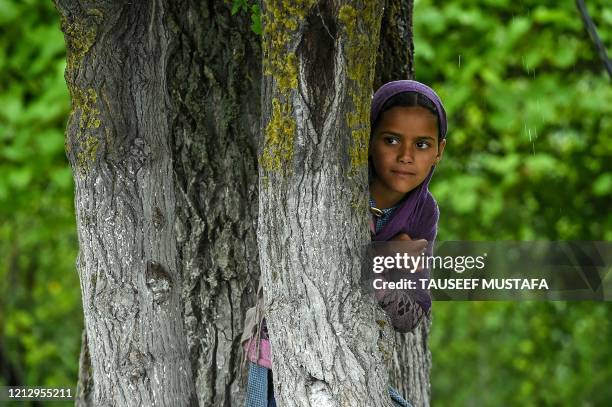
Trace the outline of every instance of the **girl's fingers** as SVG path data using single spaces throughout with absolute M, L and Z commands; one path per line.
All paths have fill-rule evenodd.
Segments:
M 408 241 L 412 240 L 410 236 L 408 234 L 404 233 L 399 233 L 390 240 L 397 241 Z

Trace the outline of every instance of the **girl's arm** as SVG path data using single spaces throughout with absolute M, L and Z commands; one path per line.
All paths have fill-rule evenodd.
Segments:
M 395 330 L 399 332 L 405 333 L 413 331 L 422 320 L 424 316 L 429 316 L 431 300 L 429 293 L 425 290 L 421 289 L 416 289 L 412 290 L 377 290 L 376 296 L 380 305 L 388 316 Z M 392 241 L 408 241 L 412 240 L 408 234 L 400 233 L 393 238 Z M 418 278 L 428 278 L 429 273 L 424 273 L 421 269 L 416 276 Z M 417 275 L 422 273 L 422 276 Z
M 385 297 L 379 304 L 388 316 L 392 325 L 396 331 L 403 333 L 412 332 L 419 324 L 422 320 L 424 316 L 429 316 L 430 308 L 425 309 L 422 305 L 417 302 L 410 294 L 404 291 L 398 291 Z

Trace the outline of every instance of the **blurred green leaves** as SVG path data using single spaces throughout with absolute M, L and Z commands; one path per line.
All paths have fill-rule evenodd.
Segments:
M 443 99 L 449 116 L 449 134 L 445 154 L 430 185 L 441 209 L 439 240 L 519 240 L 612 240 L 612 218 L 609 214 L 612 195 L 612 88 L 573 2 L 456 0 L 446 2 L 414 1 L 415 78 L 432 85 Z M 612 376 L 611 326 L 612 308 L 609 303 L 479 303 L 437 302 L 433 308 L 433 325 L 430 342 L 433 362 L 432 381 L 432 405 L 473 406 L 608 405 L 612 397 L 609 381 Z M 610 9 L 604 0 L 588 1 L 590 11 L 610 54 L 612 38 Z
M 608 404 L 612 397 L 609 381 L 611 371 L 609 343 L 612 335 L 609 322 L 612 318 L 612 308 L 603 304 L 574 302 L 522 303 L 496 302 L 437 302 L 434 306 L 433 328 L 430 343 L 433 361 L 432 378 L 432 404 L 459 406 L 525 406 L 560 405 L 603 406 Z
M 75 263 L 77 244 L 73 203 L 73 185 L 71 172 L 64 151 L 64 130 L 69 110 L 68 94 L 63 75 L 65 66 L 65 48 L 58 17 L 51 2 L 34 1 L 22 2 L 0 0 L 0 97 L 0 348 L 7 368 L 15 372 L 21 385 L 75 386 L 82 325 L 80 292 Z M 4 377 L 0 377 L 0 385 L 6 385 Z
M 440 239 L 525 239 L 530 238 L 612 240 L 612 218 L 608 216 L 612 190 L 607 174 L 611 173 L 612 88 L 573 2 L 496 2 L 457 0 L 440 4 L 425 0 L 416 0 L 414 14 L 416 79 L 432 84 L 444 101 L 449 117 L 449 138 L 445 155 L 432 182 L 432 190 L 441 207 Z M 606 28 L 603 0 L 589 2 L 594 21 Z M 600 35 L 609 48 L 612 41 L 610 30 L 601 29 Z M 470 218 L 472 226 L 466 227 L 466 218 Z M 490 205 L 503 211 L 486 209 Z M 562 224 L 572 227 L 555 227 Z

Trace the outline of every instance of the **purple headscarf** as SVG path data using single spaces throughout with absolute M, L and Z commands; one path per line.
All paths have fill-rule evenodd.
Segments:
M 394 212 L 390 221 L 372 238 L 376 241 L 387 241 L 399 233 L 406 233 L 413 239 L 426 239 L 429 243 L 427 252 L 431 253 L 436 234 L 439 215 L 439 210 L 436 202 L 428 188 L 435 166 L 434 166 L 421 184 L 407 194 L 409 195 Z M 446 113 L 439 97 L 431 88 L 419 82 L 412 80 L 399 80 L 386 83 L 377 90 L 373 97 L 371 107 L 371 124 L 375 122 L 378 117 L 385 102 L 395 95 L 404 92 L 415 92 L 424 96 L 432 102 L 436 108 L 438 121 L 440 141 L 446 137 L 447 129 Z
M 428 188 L 431 179 L 435 168 L 435 165 L 421 184 L 411 191 L 394 212 L 390 220 L 372 239 L 376 241 L 387 241 L 400 233 L 406 233 L 413 239 L 424 239 L 428 241 L 426 252 L 430 257 L 433 253 L 433 245 L 437 232 L 437 227 L 439 216 L 438 206 Z M 447 125 L 446 113 L 439 97 L 431 88 L 419 82 L 412 80 L 399 80 L 386 83 L 377 90 L 373 97 L 371 107 L 371 124 L 373 125 L 381 112 L 382 108 L 387 100 L 396 95 L 403 92 L 415 92 L 424 96 L 432 102 L 436 107 L 439 130 L 439 141 L 446 139 Z M 431 298 L 427 290 L 418 289 L 411 291 L 411 295 L 424 311 L 428 312 L 431 307 Z M 425 277 L 429 279 L 429 270 L 425 270 Z

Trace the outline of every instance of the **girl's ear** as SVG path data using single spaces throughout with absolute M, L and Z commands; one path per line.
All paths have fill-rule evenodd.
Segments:
M 443 139 L 443 140 L 439 142 L 438 149 L 438 153 L 435 160 L 435 164 L 439 164 L 438 163 L 442 158 L 444 151 L 446 143 L 446 139 Z

